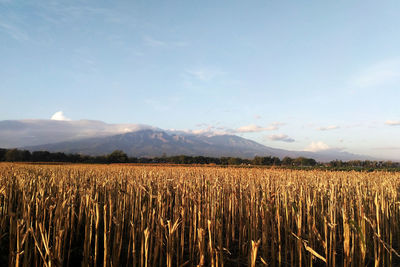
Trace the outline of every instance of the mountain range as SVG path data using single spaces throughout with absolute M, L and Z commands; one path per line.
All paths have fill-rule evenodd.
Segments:
M 141 157 L 153 157 L 165 155 L 171 156 L 176 155 L 206 156 L 219 157 L 225 156 L 247 158 L 252 158 L 256 156 L 298 157 L 302 156 L 316 159 L 318 161 L 328 161 L 336 159 L 345 160 L 359 159 L 363 160 L 372 158 L 367 156 L 357 155 L 342 151 L 330 150 L 316 152 L 283 150 L 265 146 L 254 141 L 230 134 L 196 134 L 189 132 L 165 130 L 147 125 L 135 124 L 109 124 L 99 121 L 84 120 L 76 121 L 32 120 L 9 120 L 0 122 L 0 147 L 7 148 L 17 147 L 34 151 L 44 150 L 54 152 L 76 153 L 90 155 L 101 155 L 108 154 L 115 150 L 122 150 L 130 156 Z

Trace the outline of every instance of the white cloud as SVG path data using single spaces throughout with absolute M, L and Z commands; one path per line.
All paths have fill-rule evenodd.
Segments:
M 59 111 L 55 113 L 54 113 L 51 118 L 51 120 L 65 121 L 69 121 L 72 120 L 66 117 L 65 116 L 63 113 L 63 111 Z
M 227 135 L 231 134 L 231 133 L 223 129 L 220 128 L 222 127 L 218 127 L 212 126 L 211 125 L 204 129 L 198 129 L 194 130 L 188 129 L 181 130 L 171 129 L 167 130 L 173 133 L 183 133 L 197 135 L 202 135 L 210 137 L 211 136 L 223 135 Z
M 197 124 L 196 127 L 201 127 L 201 129 L 189 130 L 190 129 L 181 130 L 179 131 L 190 134 L 209 135 L 207 136 L 221 135 L 229 135 L 236 134 L 253 133 L 257 133 L 267 131 L 271 131 L 279 129 L 278 125 L 283 125 L 284 123 L 275 122 L 270 125 L 266 127 L 262 127 L 258 125 L 252 124 L 240 127 L 235 129 L 229 128 L 222 126 L 218 126 L 219 122 L 217 124 L 211 125 L 203 123 L 201 124 Z M 171 131 L 177 131 L 179 130 L 169 129 Z M 287 139 L 286 142 L 288 142 L 291 139 Z
M 295 142 L 295 139 L 291 138 L 288 136 L 284 134 L 277 134 L 273 135 L 269 135 L 268 138 L 273 141 L 279 141 L 291 143 L 291 142 Z
M 261 132 L 265 130 L 265 128 L 255 125 L 246 125 L 248 126 L 243 126 L 236 129 L 235 131 L 239 133 L 257 132 Z
M 400 121 L 387 120 L 385 123 L 386 125 L 393 126 L 399 126 L 400 125 Z
M 244 133 L 257 132 L 270 131 L 279 129 L 279 127 L 277 125 L 273 124 L 267 127 L 262 127 L 257 125 L 251 124 L 252 125 L 248 125 L 240 127 L 234 130 L 232 130 L 232 132 L 237 133 Z
M 369 67 L 362 71 L 351 80 L 351 85 L 359 88 L 378 87 L 377 86 L 389 85 L 400 81 L 400 60 L 386 60 L 377 63 Z
M 323 131 L 334 130 L 334 129 L 338 129 L 341 127 L 337 125 L 329 125 L 331 126 L 321 127 L 317 128 L 317 130 Z
M 321 141 L 317 141 L 319 142 L 312 142 L 308 147 L 304 149 L 304 151 L 315 152 L 330 150 L 331 150 L 331 147 L 330 147 L 326 144 Z

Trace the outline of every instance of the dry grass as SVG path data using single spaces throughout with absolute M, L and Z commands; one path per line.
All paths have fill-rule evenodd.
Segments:
M 306 171 L 225 168 L 84 165 L 43 166 L 0 164 L 0 261 L 11 266 L 133 266 L 277 266 L 392 266 L 399 265 L 400 229 L 399 174 L 379 172 L 371 173 Z

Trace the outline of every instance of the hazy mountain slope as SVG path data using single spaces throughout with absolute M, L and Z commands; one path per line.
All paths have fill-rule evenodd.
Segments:
M 0 147 L 7 148 L 40 145 L 45 144 L 62 142 L 66 141 L 79 140 L 84 138 L 109 136 L 144 129 L 155 129 L 155 128 L 147 125 L 135 124 L 109 124 L 99 121 L 88 120 L 70 121 L 44 120 L 7 120 L 5 121 L 0 121 Z
M 80 153 L 94 155 L 99 155 L 109 153 L 117 149 L 123 150 L 131 156 L 144 157 L 160 156 L 164 154 L 171 155 L 179 155 L 183 154 L 188 155 L 223 156 L 231 156 L 252 157 L 258 154 L 265 154 L 264 146 L 258 144 L 258 143 L 234 136 L 224 136 L 220 138 L 191 135 L 184 136 L 175 134 L 171 135 L 162 131 L 146 130 L 143 130 L 134 132 L 106 137 L 88 138 L 80 140 L 28 147 L 31 150 L 36 150 L 61 151 L 71 153 Z M 247 148 L 241 143 L 242 139 L 248 143 Z
M 165 155 L 198 155 L 219 157 L 224 156 L 230 156 L 246 158 L 257 156 L 297 157 L 301 156 L 314 158 L 320 161 L 327 161 L 337 159 L 345 160 L 358 159 L 373 159 L 369 157 L 350 154 L 350 153 L 332 150 L 322 151 L 317 153 L 301 151 L 291 151 L 269 147 L 235 135 L 194 134 L 186 132 L 172 131 L 165 131 L 155 127 L 139 124 L 109 124 L 99 121 L 88 120 L 72 121 L 38 120 L 9 120 L 0 122 L 0 147 L 5 148 L 21 147 L 33 150 L 43 150 L 96 155 L 108 154 L 117 149 L 123 150 L 131 156 L 142 157 L 151 157 Z
M 171 133 L 169 134 L 160 130 L 152 130 L 148 129 L 122 134 L 104 137 L 88 138 L 75 141 L 62 142 L 53 144 L 25 147 L 31 151 L 38 150 L 45 150 L 55 152 L 78 153 L 92 155 L 101 155 L 110 153 L 115 150 L 122 150 L 130 156 L 141 157 L 152 157 L 165 155 L 198 155 L 219 157 L 224 156 L 229 156 L 247 158 L 252 158 L 255 156 L 276 156 L 282 158 L 286 156 L 295 157 L 303 156 L 313 158 L 320 161 L 327 161 L 335 159 L 349 160 L 350 159 L 364 159 L 365 157 L 343 152 L 334 152 L 317 153 L 297 151 L 290 151 L 268 147 L 247 139 L 233 135 L 218 135 L 214 136 L 196 135 L 187 134 L 183 135 Z

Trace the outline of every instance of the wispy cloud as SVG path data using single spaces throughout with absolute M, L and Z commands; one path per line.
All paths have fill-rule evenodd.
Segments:
M 227 135 L 231 134 L 230 132 L 226 131 L 224 127 L 219 127 L 212 125 L 205 124 L 201 124 L 201 127 L 206 127 L 202 129 L 185 129 L 183 130 L 169 129 L 169 131 L 176 132 L 183 132 L 188 134 L 201 135 L 210 136 L 223 135 Z
M 400 121 L 387 120 L 385 123 L 386 125 L 393 126 L 399 126 L 400 125 Z
M 235 130 L 234 131 L 238 133 L 243 133 L 258 132 L 262 132 L 270 129 L 267 127 L 262 127 L 257 125 L 251 124 L 253 125 L 248 125 L 240 127 Z
M 144 44 L 151 47 L 184 47 L 188 45 L 188 43 L 183 41 L 170 41 L 160 40 L 150 36 L 146 35 L 143 39 Z
M 55 23 L 56 24 L 74 21 L 84 18 L 86 19 L 89 17 L 101 17 L 102 20 L 115 23 L 122 24 L 127 27 L 130 21 L 127 17 L 111 8 L 103 8 L 98 6 L 90 5 L 89 2 L 82 1 L 81 3 L 78 3 L 70 1 L 60 1 L 42 2 L 38 1 L 38 2 L 34 4 L 38 9 L 38 14 L 44 19 L 51 23 Z
M 30 39 L 28 34 L 23 30 L 19 27 L 13 24 L 7 23 L 0 21 L 0 31 L 1 31 L 7 34 L 14 39 L 18 41 L 26 41 Z
M 378 147 L 372 148 L 375 150 L 384 150 L 391 151 L 400 150 L 400 146 L 391 146 L 387 147 Z
M 189 45 L 189 43 L 184 41 L 174 41 L 176 42 L 171 42 L 172 45 L 178 47 L 185 47 Z
M 236 134 L 253 133 L 261 133 L 259 132 L 278 130 L 280 125 L 284 125 L 284 123 L 275 122 L 270 125 L 266 127 L 262 127 L 258 125 L 252 124 L 235 128 L 233 129 L 228 127 L 218 126 L 219 123 L 213 125 L 205 124 L 198 124 L 195 126 L 200 127 L 203 129 L 189 130 L 184 130 L 185 132 L 195 134 L 219 135 L 227 134 L 228 135 Z M 286 140 L 282 140 L 282 141 L 291 142 L 290 138 Z
M 253 124 L 248 125 L 239 127 L 239 128 L 232 130 L 231 131 L 231 132 L 236 133 L 249 133 L 260 132 L 269 131 L 278 130 L 280 126 L 284 125 L 284 123 L 275 122 L 270 125 L 266 127 L 263 127 Z
M 385 60 L 372 65 L 363 70 L 353 77 L 351 81 L 351 87 L 363 88 L 376 87 L 380 86 L 389 85 L 400 81 L 400 60 Z
M 69 121 L 72 119 L 67 118 L 63 113 L 63 111 L 59 111 L 55 113 L 54 113 L 51 118 L 51 120 L 65 121 Z
M 286 123 L 282 122 L 275 122 L 271 123 L 271 126 L 273 126 L 277 128 L 278 129 L 282 126 L 286 125 Z
M 269 139 L 273 141 L 279 141 L 286 142 L 290 143 L 295 142 L 295 139 L 291 138 L 288 136 L 284 134 L 275 134 L 273 135 L 269 135 L 268 138 Z
M 208 68 L 198 68 L 196 69 L 186 70 L 187 75 L 188 74 L 192 77 L 198 80 L 203 81 L 210 81 L 219 76 L 226 74 L 227 73 L 218 69 Z
M 166 45 L 166 42 L 164 42 L 160 40 L 155 39 L 149 36 L 145 36 L 143 40 L 146 45 L 153 47 L 161 47 Z
M 168 111 L 172 109 L 172 107 L 176 106 L 181 100 L 181 98 L 179 97 L 173 96 L 165 98 L 165 101 L 162 101 L 158 99 L 153 98 L 149 98 L 144 100 L 144 103 L 153 108 L 155 111 L 162 112 Z
M 326 131 L 338 129 L 341 127 L 337 125 L 329 125 L 331 126 L 318 127 L 317 130 L 324 131 Z

